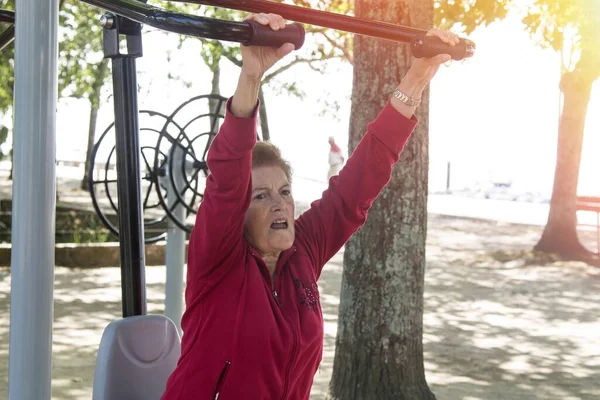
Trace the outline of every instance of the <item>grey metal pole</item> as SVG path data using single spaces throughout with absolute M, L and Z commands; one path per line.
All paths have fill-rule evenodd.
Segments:
M 55 169 L 56 147 L 56 132 L 58 29 L 58 0 L 20 0 L 15 3 L 18 20 L 16 25 L 13 158 L 14 166 L 13 184 L 10 334 L 8 400 L 51 400 L 52 327 L 53 315 L 54 255 L 56 173 Z
M 173 321 L 181 334 L 181 319 L 184 307 L 183 300 L 183 287 L 185 255 L 185 244 L 186 236 L 185 232 L 181 229 L 169 218 L 168 225 L 166 251 L 166 273 L 165 296 L 165 315 Z M 179 202 L 176 195 L 174 194 L 176 190 L 182 190 L 184 183 L 181 166 L 184 158 L 183 150 L 180 144 L 175 143 L 170 156 L 174 157 L 172 165 L 176 166 L 173 170 L 168 172 L 172 174 L 175 187 L 170 186 L 171 179 L 165 178 L 170 185 L 169 190 L 168 202 L 169 208 L 173 212 L 173 216 L 180 221 L 184 221 L 185 217 L 185 213 L 183 205 Z

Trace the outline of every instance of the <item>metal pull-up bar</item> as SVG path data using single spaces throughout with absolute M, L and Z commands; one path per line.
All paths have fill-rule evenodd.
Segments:
M 173 1 L 199 4 L 255 13 L 272 13 L 281 15 L 285 19 L 311 25 L 334 29 L 362 35 L 400 42 L 410 43 L 413 56 L 418 57 L 429 57 L 443 53 L 450 54 L 456 60 L 472 57 L 475 52 L 475 43 L 467 39 L 460 39 L 460 43 L 453 47 L 442 42 L 437 37 L 426 37 L 426 30 L 377 21 L 373 21 L 330 12 L 274 2 L 269 0 L 173 0 Z
M 463 37 L 455 47 L 442 42 L 439 38 L 426 36 L 426 30 L 377 21 L 373 21 L 340 14 L 279 3 L 267 0 L 176 0 L 174 1 L 213 6 L 255 13 L 265 12 L 278 14 L 288 20 L 362 35 L 411 44 L 411 52 L 415 58 L 429 57 L 445 53 L 451 55 L 454 60 L 459 60 L 473 56 L 475 52 L 475 43 Z M 236 42 L 249 45 L 277 46 L 287 42 L 294 43 L 298 50 L 304 41 L 304 30 L 300 24 L 290 24 L 286 29 L 275 31 L 258 24 L 215 19 L 169 11 L 134 0 L 82 0 L 85 2 L 130 19 L 137 22 L 175 33 L 218 40 Z
M 248 45 L 277 46 L 288 42 L 293 43 L 298 50 L 304 42 L 304 30 L 300 24 L 289 24 L 285 29 L 275 32 L 268 28 L 256 23 L 231 21 L 215 19 L 169 11 L 134 0 L 82 0 L 85 2 L 127 18 L 139 23 L 175 33 L 204 38 L 242 43 Z
M 175 1 L 207 5 L 254 13 L 267 12 L 276 13 L 289 20 L 388 40 L 410 43 L 413 57 L 429 57 L 444 53 L 450 54 L 455 61 L 473 56 L 475 52 L 475 43 L 467 39 L 463 39 L 455 46 L 449 46 L 436 37 L 427 37 L 425 30 L 377 21 L 373 21 L 340 14 L 274 2 L 267 0 L 175 0 Z M 304 42 L 305 31 L 300 24 L 292 24 L 282 30 L 275 32 L 259 24 L 215 19 L 168 11 L 134 0 L 82 0 L 85 2 L 146 25 L 176 33 L 218 40 L 237 42 L 248 45 L 277 46 L 287 42 L 293 43 L 298 50 Z M 0 34 L 0 50 L 14 40 L 14 30 L 15 12 L 0 9 L 0 21 L 14 24 Z

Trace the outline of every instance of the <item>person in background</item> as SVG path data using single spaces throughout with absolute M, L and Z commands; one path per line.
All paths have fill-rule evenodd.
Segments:
M 330 136 L 329 139 L 330 148 L 328 160 L 329 165 L 329 169 L 327 177 L 328 182 L 332 176 L 338 175 L 344 164 L 345 159 L 343 155 L 340 147 L 336 144 L 333 136 Z
M 317 282 L 325 265 L 366 221 L 368 210 L 390 179 L 393 166 L 418 122 L 414 114 L 422 93 L 441 65 L 451 58 L 446 55 L 416 59 L 377 118 L 366 127 L 366 133 L 338 175 L 331 178 L 322 198 L 312 203 L 310 208 L 295 220 L 290 167 L 275 146 L 267 142 L 257 142 L 258 91 L 265 72 L 293 50 L 293 44 L 287 43 L 278 48 L 241 46 L 243 64 L 235 94 L 228 100 L 225 119 L 210 148 L 207 159 L 210 173 L 189 242 L 181 356 L 168 381 L 162 400 L 308 400 L 315 375 L 323 356 L 324 325 Z M 276 31 L 286 25 L 282 17 L 272 14 L 259 14 L 250 17 Z M 458 38 L 450 33 L 433 28 L 428 33 L 451 45 L 458 43 Z M 288 113 L 302 112 L 291 108 Z

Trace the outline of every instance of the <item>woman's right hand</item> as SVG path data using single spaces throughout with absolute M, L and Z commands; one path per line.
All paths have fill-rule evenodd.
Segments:
M 261 80 L 265 72 L 270 68 L 278 61 L 294 50 L 294 45 L 290 43 L 286 43 L 278 48 L 263 46 L 241 46 L 242 62 L 242 72 L 247 78 Z M 285 28 L 285 21 L 281 16 L 274 14 L 268 14 L 262 13 L 249 16 L 246 20 L 253 20 L 263 25 L 267 26 L 276 31 Z

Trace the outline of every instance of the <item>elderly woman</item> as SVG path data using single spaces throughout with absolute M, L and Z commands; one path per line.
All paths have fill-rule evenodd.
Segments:
M 182 353 L 177 367 L 169 379 L 163 399 L 226 400 L 244 400 L 309 399 L 313 378 L 322 358 L 323 340 L 323 320 L 317 283 L 323 267 L 365 221 L 369 208 L 390 178 L 392 168 L 416 124 L 412 99 L 417 100 L 442 63 L 451 59 L 446 55 L 416 60 L 377 119 L 368 126 L 366 134 L 338 176 L 332 178 L 321 199 L 295 221 L 290 168 L 273 144 L 256 141 L 258 91 L 263 74 L 279 60 L 294 49 L 290 43 L 277 48 L 242 47 L 243 65 L 236 92 L 228 102 L 225 120 L 208 153 L 208 165 L 211 171 L 189 244 L 186 296 L 187 308 L 182 320 Z M 285 23 L 281 16 L 258 14 L 251 18 L 276 30 L 283 28 Z M 458 37 L 446 32 L 433 29 L 430 33 L 453 45 L 458 42 Z

